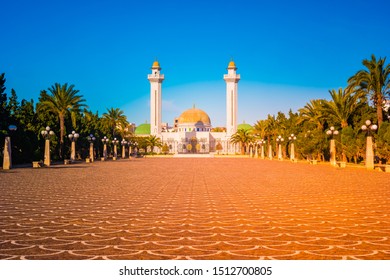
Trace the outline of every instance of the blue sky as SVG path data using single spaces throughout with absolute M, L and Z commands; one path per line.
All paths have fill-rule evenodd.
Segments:
M 390 52 L 390 42 L 388 17 L 389 3 L 382 0 L 360 1 L 333 1 L 253 1 L 249 0 L 231 1 L 178 1 L 136 1 L 104 0 L 28 1 L 13 0 L 1 2 L 0 73 L 6 72 L 8 94 L 13 87 L 19 98 L 38 100 L 39 92 L 57 82 L 74 84 L 86 100 L 90 110 L 101 114 L 111 107 L 122 108 L 130 121 L 139 124 L 149 120 L 149 83 L 147 79 L 153 61 L 157 56 L 166 79 L 163 84 L 163 120 L 172 124 L 173 118 L 194 104 L 208 113 L 214 126 L 225 126 L 225 84 L 223 78 L 229 61 L 233 56 L 242 79 L 239 83 L 239 122 L 253 123 L 279 111 L 285 112 L 303 107 L 312 98 L 329 98 L 328 90 L 344 87 L 348 78 L 362 68 L 361 61 L 374 54 L 378 57 L 388 56 Z

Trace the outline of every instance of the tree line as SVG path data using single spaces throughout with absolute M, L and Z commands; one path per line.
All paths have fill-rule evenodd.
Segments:
M 230 140 L 234 143 L 240 143 L 243 153 L 248 152 L 249 147 L 253 146 L 261 140 L 265 140 L 267 148 L 270 145 L 276 148 L 276 140 L 279 135 L 285 138 L 282 144 L 284 156 L 288 155 L 291 142 L 288 138 L 292 133 L 296 137 L 295 146 L 300 158 L 315 158 L 319 160 L 329 160 L 329 136 L 325 133 L 332 126 L 341 133 L 335 137 L 338 160 L 351 161 L 357 163 L 365 159 L 365 140 L 366 132 L 362 131 L 362 125 L 368 120 L 378 124 L 379 129 L 373 135 L 375 142 L 375 153 L 377 157 L 377 161 L 390 162 L 390 110 L 388 101 L 390 96 L 390 65 L 386 63 L 386 58 L 376 58 L 373 54 L 370 59 L 364 59 L 362 63 L 364 67 L 348 79 L 348 84 L 346 88 L 333 89 L 329 91 L 330 99 L 313 99 L 295 113 L 290 110 L 287 115 L 281 112 L 276 115 L 269 115 L 266 119 L 257 121 L 252 131 L 239 130 Z
M 6 80 L 4 72 L 0 77 L 0 130 L 1 154 L 0 158 L 2 162 L 4 138 L 9 134 L 11 138 L 13 164 L 27 163 L 42 160 L 44 151 L 44 137 L 40 134 L 48 125 L 55 134 L 51 139 L 51 152 L 53 160 L 62 160 L 70 157 L 70 141 L 67 136 L 75 130 L 80 136 L 77 142 L 77 155 L 79 159 L 88 157 L 89 149 L 88 137 L 92 134 L 95 138 L 95 157 L 102 156 L 103 145 L 102 140 L 106 135 L 110 141 L 108 147 L 112 148 L 111 141 L 116 138 L 120 141 L 124 138 L 133 148 L 144 149 L 148 146 L 155 146 L 160 145 L 159 141 L 153 137 L 142 138 L 136 137 L 131 133 L 133 128 L 120 108 L 109 108 L 102 116 L 89 110 L 83 97 L 74 85 L 62 84 L 55 84 L 46 90 L 41 90 L 37 104 L 32 100 L 23 100 L 19 102 L 16 91 L 12 88 L 9 98 L 6 93 Z M 11 124 L 17 127 L 15 132 L 8 129 Z
M 281 112 L 276 115 L 269 115 L 266 119 L 257 121 L 251 131 L 240 130 L 230 139 L 234 143 L 241 143 L 242 153 L 248 152 L 250 146 L 258 146 L 259 140 L 265 140 L 267 145 L 276 146 L 276 139 L 280 134 L 286 140 L 282 142 L 284 156 L 288 155 L 290 142 L 287 138 L 293 133 L 296 137 L 296 152 L 301 158 L 314 157 L 320 160 L 327 160 L 329 156 L 329 136 L 324 132 L 333 126 L 341 132 L 336 139 L 339 160 L 358 162 L 364 160 L 365 152 L 365 135 L 362 131 L 361 127 L 367 119 L 378 124 L 379 130 L 374 134 L 375 142 L 375 153 L 379 160 L 390 162 L 390 112 L 385 102 L 390 98 L 390 65 L 386 63 L 386 58 L 376 58 L 373 54 L 370 59 L 362 60 L 363 68 L 350 77 L 346 88 L 329 90 L 330 99 L 313 99 L 296 112 L 289 111 L 287 115 Z M 147 137 L 136 137 L 132 132 L 132 128 L 122 110 L 110 107 L 102 116 L 89 110 L 85 100 L 74 85 L 56 83 L 47 89 L 41 91 L 37 104 L 32 99 L 19 101 L 15 90 L 11 89 L 9 97 L 6 92 L 6 78 L 4 72 L 0 77 L 0 144 L 3 148 L 4 136 L 11 135 L 13 163 L 29 163 L 43 159 L 44 139 L 40 132 L 48 126 L 56 133 L 52 140 L 51 151 L 54 160 L 61 160 L 70 156 L 70 140 L 66 136 L 75 130 L 81 136 L 77 142 L 77 153 L 79 158 L 87 158 L 89 145 L 87 138 L 92 133 L 96 139 L 95 144 L 96 157 L 100 157 L 103 145 L 101 141 L 105 135 L 111 139 L 127 140 L 132 146 L 146 151 L 148 147 L 164 147 L 160 139 L 153 136 Z M 9 125 L 17 125 L 17 131 L 8 131 Z M 3 149 L 1 149 L 1 161 Z

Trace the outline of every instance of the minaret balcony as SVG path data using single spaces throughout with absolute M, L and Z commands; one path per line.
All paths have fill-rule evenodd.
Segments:
M 164 74 L 149 74 L 148 76 L 148 80 L 153 81 L 159 81 L 164 80 Z
M 224 74 L 224 80 L 228 82 L 234 82 L 240 80 L 240 74 L 232 74 L 234 75 L 228 74 Z

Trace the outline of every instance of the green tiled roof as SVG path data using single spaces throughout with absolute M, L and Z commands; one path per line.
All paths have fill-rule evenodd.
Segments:
M 253 128 L 250 124 L 242 123 L 243 124 L 239 124 L 237 127 L 237 129 L 249 130 L 253 130 Z
M 144 123 L 146 124 L 140 124 L 140 125 L 136 127 L 135 132 L 136 135 L 150 135 L 151 127 L 150 129 L 150 124 Z

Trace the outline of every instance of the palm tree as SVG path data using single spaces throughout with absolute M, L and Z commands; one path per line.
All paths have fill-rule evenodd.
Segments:
M 258 120 L 254 126 L 254 133 L 259 136 L 260 139 L 264 139 L 264 138 L 266 135 L 267 125 L 267 121 L 265 120 Z
M 80 111 L 81 107 L 86 107 L 86 105 L 82 103 L 85 102 L 81 95 L 77 95 L 79 92 L 79 90 L 74 89 L 74 85 L 70 85 L 70 86 L 66 83 L 62 85 L 56 82 L 52 87 L 48 89 L 51 95 L 45 91 L 41 91 L 40 102 L 38 109 L 39 110 L 45 109 L 57 115 L 58 115 L 60 126 L 60 157 L 63 158 L 63 149 L 65 130 L 65 119 L 69 112 L 71 114 L 72 124 L 74 128 L 76 125 L 76 114 Z
M 230 139 L 231 143 L 236 144 L 240 144 L 241 146 L 241 153 L 242 155 L 245 154 L 246 146 L 253 141 L 253 136 L 251 131 L 249 130 L 242 129 L 238 129 L 236 133 L 232 135 Z
M 299 109 L 300 117 L 298 121 L 298 125 L 299 124 L 303 122 L 308 122 L 316 125 L 318 130 L 323 130 L 324 126 L 324 124 L 323 105 L 326 101 L 322 99 L 318 99 L 314 100 L 310 100 L 310 102 L 306 104 L 303 108 Z
M 353 94 L 353 92 L 349 90 L 344 90 L 341 88 L 337 91 L 333 89 L 329 91 L 331 96 L 332 100 L 323 102 L 323 111 L 327 117 L 329 116 L 334 118 L 336 122 L 340 124 L 341 128 L 347 127 L 349 123 L 348 123 L 350 119 L 357 109 L 363 105 L 362 99 L 364 96 L 361 92 Z
M 386 58 L 379 58 L 379 60 L 376 59 L 375 55 L 371 55 L 371 60 L 365 59 L 361 62 L 367 69 L 362 70 L 358 71 L 355 75 L 349 78 L 348 83 L 349 83 L 348 87 L 356 91 L 361 91 L 370 96 L 376 106 L 378 123 L 379 127 L 383 121 L 383 106 L 387 96 L 389 96 L 390 92 L 390 65 L 385 65 Z
M 104 113 L 102 117 L 103 117 L 102 121 L 104 126 L 108 129 L 112 130 L 112 133 L 115 138 L 116 132 L 119 128 L 122 132 L 128 124 L 127 117 L 125 116 L 123 111 L 118 108 L 109 108 L 111 109 L 107 109 L 107 113 Z
M 155 147 L 162 147 L 162 144 L 161 139 L 154 135 L 150 135 L 150 136 L 146 138 L 146 142 L 147 146 L 150 146 L 151 147 L 151 151 L 153 155 L 154 146 Z

